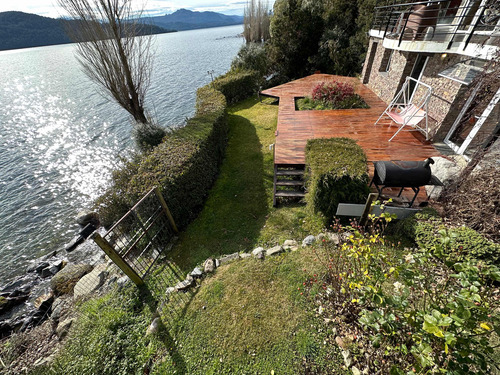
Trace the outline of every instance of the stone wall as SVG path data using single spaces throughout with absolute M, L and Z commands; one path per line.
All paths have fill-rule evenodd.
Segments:
M 369 49 L 370 52 L 367 56 L 367 61 L 373 57 L 373 63 L 369 72 L 367 67 L 363 72 L 363 80 L 370 88 L 375 93 L 383 100 L 388 103 L 392 100 L 402 85 L 407 75 L 409 75 L 416 57 L 415 53 L 413 57 L 408 52 L 395 51 L 392 55 L 389 70 L 385 71 L 387 61 L 384 57 L 386 49 L 382 45 L 382 41 L 371 39 Z M 378 41 L 377 48 L 373 51 L 371 46 Z M 371 57 L 374 51 L 375 55 Z

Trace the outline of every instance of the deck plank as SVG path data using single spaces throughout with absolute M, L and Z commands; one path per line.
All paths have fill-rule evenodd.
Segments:
M 374 125 L 388 105 L 383 101 L 357 78 L 320 74 L 315 74 L 310 76 L 265 90 L 261 94 L 273 97 L 279 98 L 279 108 L 275 147 L 275 164 L 305 164 L 305 147 L 308 139 L 338 137 L 345 137 L 353 139 L 364 149 L 368 159 L 369 175 L 373 175 L 373 161 L 386 160 L 422 160 L 440 154 L 420 132 L 403 129 L 390 143 L 389 140 L 399 127 L 388 118 L 381 120 L 378 125 Z M 333 81 L 348 82 L 354 86 L 356 92 L 366 101 L 370 108 L 366 109 L 307 111 L 295 111 L 295 98 L 309 96 L 315 86 L 322 82 L 331 82 Z
M 440 155 L 430 142 L 426 141 L 421 133 L 404 129 L 392 142 L 387 141 L 399 128 L 389 119 L 383 119 L 379 124 L 373 125 L 386 108 L 386 104 L 356 78 L 350 77 L 344 77 L 322 74 L 316 74 L 298 80 L 263 91 L 264 95 L 276 97 L 280 99 L 275 149 L 275 164 L 305 164 L 305 154 L 304 150 L 308 139 L 336 137 L 348 137 L 356 140 L 365 151 L 369 161 L 386 160 L 422 160 L 428 157 Z M 350 83 L 355 86 L 355 91 L 370 105 L 370 109 L 338 110 L 312 111 L 295 111 L 295 98 L 310 95 L 314 87 L 321 82 L 330 82 L 335 80 Z

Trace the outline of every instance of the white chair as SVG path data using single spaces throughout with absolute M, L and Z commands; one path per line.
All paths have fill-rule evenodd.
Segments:
M 375 124 L 376 126 L 385 114 L 401 127 L 396 132 L 389 140 L 390 142 L 406 125 L 424 132 L 427 141 L 429 137 L 428 130 L 428 105 L 432 92 L 432 87 L 417 80 L 411 77 L 407 77 L 403 86 L 393 100 L 379 118 Z M 419 125 L 425 118 L 425 127 Z

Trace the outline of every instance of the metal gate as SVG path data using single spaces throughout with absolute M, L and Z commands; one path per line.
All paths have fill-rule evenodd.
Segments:
M 138 203 L 102 236 L 95 232 L 92 238 L 109 257 L 136 285 L 144 285 L 144 279 L 158 258 L 169 245 L 178 231 L 172 216 L 158 187 L 154 187 Z

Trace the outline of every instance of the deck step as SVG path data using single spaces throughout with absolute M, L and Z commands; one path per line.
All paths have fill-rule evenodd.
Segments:
M 285 186 L 300 187 L 304 186 L 304 182 L 301 180 L 277 180 L 276 183 L 277 186 Z
M 277 170 L 276 175 L 279 176 L 303 176 L 304 172 L 304 170 L 296 169 L 288 169 L 284 170 Z
M 305 171 L 304 165 L 275 165 L 274 174 L 273 205 L 276 206 L 279 200 L 285 198 L 291 198 L 300 199 L 305 197 L 304 185 L 304 181 L 303 179 Z
M 301 198 L 305 197 L 305 193 L 301 191 L 289 190 L 282 190 L 280 191 L 276 191 L 276 192 L 275 196 L 281 198 L 288 198 L 286 197 L 295 198 Z

